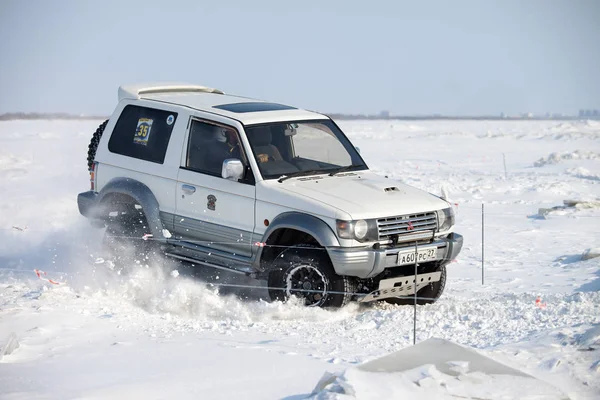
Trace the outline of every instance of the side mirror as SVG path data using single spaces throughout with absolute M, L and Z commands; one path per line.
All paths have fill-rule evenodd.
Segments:
M 244 172 L 244 167 L 242 163 L 239 159 L 227 159 L 223 161 L 222 170 L 221 174 L 222 178 L 227 179 L 234 181 L 238 181 L 243 178 Z
M 359 147 L 355 147 L 355 148 L 358 154 L 359 153 L 360 155 L 360 148 Z
M 297 134 L 297 130 L 298 124 L 287 124 L 285 129 L 284 132 L 285 136 L 293 136 Z

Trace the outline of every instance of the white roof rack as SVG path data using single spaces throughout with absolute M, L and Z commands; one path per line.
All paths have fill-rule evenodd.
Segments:
M 126 98 L 129 99 L 140 99 L 143 95 L 148 94 L 175 93 L 191 93 L 198 92 L 220 94 L 225 94 L 220 90 L 199 85 L 183 83 L 162 83 L 154 84 L 148 83 L 150 84 L 136 84 L 119 86 L 118 97 L 119 101 Z

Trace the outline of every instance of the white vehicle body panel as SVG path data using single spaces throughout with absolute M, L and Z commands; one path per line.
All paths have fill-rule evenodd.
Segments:
M 215 241 L 210 246 L 218 249 L 237 248 L 248 257 L 251 250 L 252 238 L 255 222 L 254 214 L 255 200 L 255 186 L 241 183 L 180 168 L 177 184 L 176 193 L 177 203 L 176 218 L 181 219 L 174 221 L 176 225 L 185 224 L 184 218 L 191 218 L 211 224 L 203 227 L 205 231 L 212 230 L 212 239 L 206 236 L 200 239 Z M 195 188 L 194 194 L 184 191 L 184 184 Z M 213 195 L 215 200 L 209 199 Z M 203 241 L 200 245 L 207 245 Z
M 191 93 L 187 92 L 179 93 L 167 93 L 151 93 L 146 95 L 142 94 L 140 98 L 174 105 L 187 107 L 196 110 L 209 112 L 214 115 L 218 115 L 237 120 L 247 125 L 281 121 L 296 120 L 305 120 L 326 119 L 329 118 L 321 114 L 301 109 L 293 108 L 284 110 L 251 112 L 233 112 L 213 107 L 226 104 L 249 103 L 269 103 L 265 101 L 215 93 L 197 92 Z
M 436 252 L 428 254 L 428 260 L 445 260 L 458 254 L 462 245 L 461 236 L 454 246 L 452 228 L 439 233 L 439 211 L 450 207 L 448 202 L 419 189 L 378 175 L 368 169 L 343 172 L 330 177 L 327 173 L 283 179 L 263 179 L 244 128 L 256 124 L 291 121 L 330 120 L 322 114 L 243 97 L 226 95 L 221 91 L 203 86 L 179 84 L 143 84 L 124 86 L 119 89 L 119 103 L 107 125 L 96 152 L 95 189 L 83 195 L 80 210 L 85 216 L 87 206 L 112 179 L 122 178 L 115 183 L 126 187 L 136 180 L 147 186 L 149 190 L 140 185 L 126 193 L 149 191 L 143 201 L 155 212 L 153 226 L 165 225 L 174 231 L 173 241 L 191 251 L 220 251 L 219 256 L 260 267 L 261 251 L 254 245 L 281 227 L 303 230 L 316 238 L 320 235 L 337 274 L 368 278 L 376 276 L 386 268 L 399 267 L 398 254 L 406 251 L 409 242 L 425 239 Z M 225 126 L 236 129 L 248 164 L 254 178 L 239 182 L 227 179 L 187 168 L 187 147 L 190 128 L 193 120 Z M 162 164 L 110 152 L 108 144 L 116 124 L 127 104 L 177 113 Z M 369 220 L 371 235 L 362 241 L 339 237 L 336 221 L 354 221 Z M 407 232 L 413 229 L 411 219 L 423 224 L 431 224 L 421 232 Z M 344 167 L 346 162 L 326 157 L 325 162 Z M 380 232 L 393 232 L 391 238 Z M 405 235 L 399 240 L 397 231 Z M 417 214 L 428 213 L 426 218 Z
M 393 180 L 387 179 L 367 170 L 350 173 L 340 176 L 319 175 L 318 179 L 314 176 L 309 178 L 305 177 L 287 180 L 279 184 L 282 191 L 287 192 L 304 199 L 311 199 L 318 204 L 324 204 L 338 209 L 349 216 L 345 219 L 363 219 L 376 218 L 433 211 L 448 207 L 448 203 L 426 192 Z M 385 188 L 398 188 L 386 192 Z
M 275 180 L 267 180 L 256 184 L 256 225 L 255 230 L 257 237 L 261 237 L 265 232 L 267 228 L 264 224 L 264 220 L 273 221 L 277 216 L 286 212 L 294 211 L 312 215 L 320 219 L 324 222 L 335 232 L 336 226 L 336 219 L 348 219 L 349 215 L 331 205 L 325 204 L 310 198 L 298 196 L 288 191 L 283 190 L 282 186 L 287 182 L 279 183 Z M 343 239 L 339 241 L 349 245 L 352 241 Z
M 108 146 L 110 135 L 103 135 L 98 146 L 95 159 L 99 164 L 97 174 L 97 191 L 99 191 L 114 178 L 125 177 L 137 180 L 151 188 L 159 204 L 162 211 L 174 213 L 176 208 L 175 198 L 176 194 L 175 187 L 179 169 L 180 157 L 183 146 L 184 134 L 189 116 L 185 109 L 180 107 L 166 105 L 160 108 L 178 113 L 163 164 L 142 160 L 110 152 Z M 112 132 L 120 114 L 127 105 L 132 104 L 153 108 L 153 102 L 141 101 L 122 101 L 118 106 L 105 129 L 108 132 Z
M 182 93 L 211 93 L 224 94 L 220 90 L 199 85 L 183 83 L 165 83 L 160 84 L 152 83 L 143 84 L 145 83 L 126 85 L 119 87 L 118 94 L 118 100 L 120 101 L 124 99 L 139 99 L 143 96 L 145 97 L 150 94 L 179 92 Z

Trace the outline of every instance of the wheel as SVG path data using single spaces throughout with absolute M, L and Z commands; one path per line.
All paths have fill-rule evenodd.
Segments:
M 417 304 L 422 305 L 427 304 L 431 304 L 437 301 L 443 292 L 445 287 L 446 279 L 446 267 L 444 265 L 433 268 L 425 269 L 422 271 L 418 271 L 419 274 L 424 273 L 441 272 L 441 276 L 439 281 L 431 283 L 419 290 L 417 294 Z M 383 300 L 391 304 L 404 305 L 410 305 L 414 304 L 414 299 L 410 298 L 388 298 Z
M 119 269 L 126 269 L 134 263 L 142 263 L 146 264 L 156 252 L 157 248 L 151 240 L 144 240 L 143 238 L 147 231 L 146 217 L 132 205 L 118 208 L 122 210 L 116 218 L 109 218 L 103 240 L 103 251 L 105 258 L 109 260 Z
M 101 124 L 99 126 L 93 135 L 88 148 L 88 157 L 87 155 L 88 170 L 90 170 L 94 161 L 98 145 L 101 137 L 108 122 L 108 119 Z
M 355 291 L 356 284 L 353 278 L 336 274 L 325 250 L 317 250 L 313 248 L 299 248 L 287 250 L 282 256 L 277 257 L 273 268 L 268 275 L 269 296 L 274 301 L 286 301 L 292 296 L 304 299 L 305 306 L 318 307 L 344 307 L 351 299 L 352 295 Z

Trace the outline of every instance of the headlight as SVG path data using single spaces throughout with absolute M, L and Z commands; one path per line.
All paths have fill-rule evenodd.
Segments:
M 353 239 L 362 242 L 377 240 L 377 225 L 375 220 L 361 220 L 349 221 L 337 220 L 336 225 L 338 237 L 345 239 Z
M 366 221 L 364 220 L 359 220 L 354 222 L 354 233 L 355 237 L 359 240 L 363 240 L 366 236 L 368 232 L 368 225 Z
M 438 231 L 442 232 L 450 229 L 454 225 L 455 221 L 454 214 L 454 210 L 450 207 L 445 209 L 437 211 L 438 221 Z
M 439 210 L 438 212 L 437 210 L 438 220 L 438 230 L 440 231 L 444 230 L 441 228 L 445 225 L 446 219 L 446 215 L 444 211 L 445 210 Z

